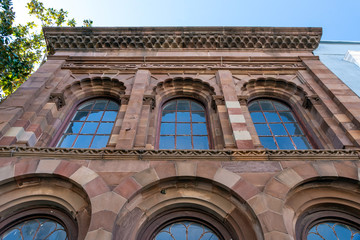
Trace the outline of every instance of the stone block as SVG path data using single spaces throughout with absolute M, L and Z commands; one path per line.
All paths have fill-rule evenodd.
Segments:
M 71 179 L 82 186 L 83 186 L 97 177 L 98 177 L 98 173 L 97 175 L 96 172 L 95 172 L 86 167 L 82 166 L 75 172 L 70 176 L 70 180 Z
M 103 229 L 99 229 L 92 231 L 88 232 L 85 238 L 85 240 L 112 240 L 112 233 Z
M 149 184 L 153 183 L 159 180 L 159 178 L 154 168 L 150 168 L 145 170 L 144 170 L 134 175 L 133 177 L 141 186 L 145 186 Z
M 60 164 L 61 160 L 54 160 L 50 159 L 52 160 L 40 160 L 36 170 L 36 173 L 47 173 L 52 174 L 58 166 Z
M 284 184 L 290 188 L 294 187 L 294 186 L 304 180 L 303 179 L 303 178 L 296 173 L 293 169 L 287 169 L 283 171 L 278 175 L 276 176 L 276 180 L 277 179 Z
M 229 188 L 231 188 L 239 181 L 241 177 L 238 175 L 222 168 L 219 168 L 215 174 L 214 178 L 214 182 L 215 181 L 224 185 Z
M 120 210 L 126 202 L 127 201 L 125 198 L 118 194 L 113 192 L 107 192 L 91 198 L 92 212 L 93 214 L 101 211 L 106 210 L 113 212 L 113 213 L 118 214 Z
M 106 192 L 109 192 L 110 190 L 106 183 L 105 184 L 104 180 L 99 176 L 97 177 L 88 183 L 84 185 L 84 188 L 90 198 L 97 196 Z
M 193 162 L 176 162 L 175 165 L 177 176 L 196 176 L 196 173 L 197 163 Z

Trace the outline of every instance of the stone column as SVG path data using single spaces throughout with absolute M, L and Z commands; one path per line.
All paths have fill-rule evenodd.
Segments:
M 143 99 L 143 105 L 141 115 L 135 140 L 134 148 L 145 148 L 146 146 L 147 139 L 149 127 L 150 119 L 150 115 L 155 106 L 155 96 L 149 95 L 145 95 Z
M 216 75 L 217 79 L 220 84 L 224 96 L 225 104 L 225 108 L 224 110 L 227 114 L 229 118 L 234 140 L 238 149 L 250 149 L 254 148 L 252 138 L 247 128 L 244 115 L 237 97 L 237 94 L 235 88 L 235 84 L 231 72 L 228 70 L 219 70 Z
M 149 85 L 151 73 L 147 70 L 138 70 L 136 74 L 132 90 L 124 118 L 121 128 L 119 136 L 119 140 L 115 148 L 125 149 L 129 149 L 133 148 L 136 134 L 138 127 L 143 105 L 144 93 Z

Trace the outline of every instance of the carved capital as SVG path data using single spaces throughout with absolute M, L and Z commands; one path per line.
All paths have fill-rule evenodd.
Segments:
M 150 105 L 152 110 L 155 108 L 155 102 L 156 104 L 155 96 L 153 95 L 144 95 L 143 100 L 143 104 L 146 105 Z
M 303 102 L 302 106 L 306 109 L 309 109 L 321 99 L 317 96 L 319 95 L 312 95 L 310 96 L 305 96 Z
M 240 105 L 246 106 L 248 104 L 248 100 L 249 96 L 245 95 L 241 95 L 243 96 L 238 96 L 238 100 L 240 103 Z
M 124 95 L 120 97 L 121 106 L 122 105 L 127 105 L 129 101 L 130 96 L 128 95 Z
M 223 96 L 219 95 L 213 95 L 212 98 L 213 96 L 212 107 L 215 111 L 217 109 L 215 108 L 219 105 L 225 105 L 225 101 Z
M 52 102 L 54 102 L 56 104 L 57 110 L 61 109 L 66 103 L 65 104 L 64 94 L 62 93 L 51 93 L 49 97 L 49 101 Z

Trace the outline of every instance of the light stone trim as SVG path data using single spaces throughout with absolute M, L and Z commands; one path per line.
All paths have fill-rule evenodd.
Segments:
M 228 187 L 228 188 L 232 188 L 241 178 L 240 176 L 234 173 L 222 168 L 219 168 L 216 173 L 214 177 L 214 181 L 216 181 Z
M 40 161 L 37 167 L 36 172 L 37 173 L 53 173 L 59 165 L 61 161 L 62 160 L 40 160 Z
M 247 131 L 234 131 L 234 134 L 235 140 L 252 140 L 250 133 Z
M 70 180 L 71 179 L 76 182 L 82 186 L 83 186 L 93 180 L 97 177 L 98 177 L 98 174 L 90 169 L 86 167 L 82 166 L 74 173 L 70 176 Z
M 225 104 L 228 109 L 231 108 L 241 108 L 240 103 L 237 101 L 225 101 Z
M 245 123 L 245 119 L 244 115 L 243 115 L 237 114 L 239 115 L 229 115 L 230 122 L 233 123 Z
M 25 131 L 23 127 L 11 127 L 5 134 L 4 136 L 15 137 L 16 137 L 17 140 L 23 135 Z

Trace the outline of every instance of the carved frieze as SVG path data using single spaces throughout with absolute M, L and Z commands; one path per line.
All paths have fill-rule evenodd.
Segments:
M 322 28 L 285 28 L 263 27 L 168 27 L 148 28 L 144 27 L 132 28 L 104 28 L 100 27 L 94 28 L 75 28 L 45 27 L 43 29 L 48 47 L 53 52 L 57 50 L 72 49 L 185 49 L 272 49 L 313 50 L 318 46 L 322 33 Z

